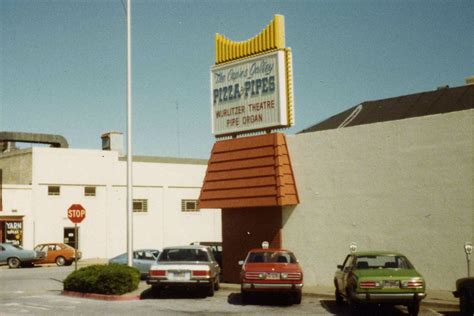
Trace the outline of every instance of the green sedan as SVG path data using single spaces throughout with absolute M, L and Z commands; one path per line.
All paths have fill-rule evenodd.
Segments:
M 418 315 L 421 300 L 426 296 L 425 291 L 425 282 L 420 273 L 416 271 L 414 267 L 404 255 L 392 252 L 373 251 L 371 252 L 355 252 L 347 255 L 342 265 L 339 265 L 334 277 L 336 304 L 342 304 L 344 299 L 348 302 L 352 314 L 357 314 L 360 310 L 361 304 L 378 304 L 401 305 L 407 306 L 409 314 L 414 316 Z

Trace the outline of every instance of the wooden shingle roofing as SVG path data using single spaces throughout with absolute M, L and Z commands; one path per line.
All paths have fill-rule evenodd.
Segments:
M 200 208 L 233 208 L 274 206 L 295 205 L 299 203 L 296 185 L 287 148 L 285 135 L 278 133 L 219 141 L 214 144 L 198 203 Z

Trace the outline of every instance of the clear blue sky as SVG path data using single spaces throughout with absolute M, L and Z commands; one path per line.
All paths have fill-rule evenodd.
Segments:
M 431 90 L 441 85 L 462 86 L 466 76 L 474 75 L 474 1 L 382 1 L 378 0 L 368 1 L 250 1 L 132 0 L 133 98 L 133 154 L 138 155 L 208 158 L 214 141 L 211 131 L 210 104 L 210 68 L 215 58 L 214 33 L 220 33 L 236 41 L 246 40 L 256 35 L 278 14 L 285 15 L 286 43 L 293 51 L 296 125 L 286 132 L 292 134 L 361 102 Z M 100 134 L 109 131 L 126 131 L 126 75 L 125 61 L 126 27 L 123 0 L 0 0 L 0 131 L 17 131 L 59 134 L 65 136 L 72 148 L 100 149 L 101 145 Z

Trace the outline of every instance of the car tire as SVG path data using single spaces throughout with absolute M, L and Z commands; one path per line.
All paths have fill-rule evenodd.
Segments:
M 461 315 L 473 315 L 474 313 L 474 306 L 471 305 L 470 302 L 469 294 L 467 290 L 463 290 L 460 292 L 459 299 L 459 306 Z
M 335 297 L 336 305 L 340 306 L 343 305 L 344 300 L 342 295 L 339 292 L 337 288 L 336 287 L 335 293 Z
M 302 296 L 302 292 L 300 291 L 296 291 L 298 292 L 293 293 L 293 303 L 296 304 L 301 304 Z
M 59 256 L 55 259 L 55 264 L 56 262 L 57 266 L 64 266 L 66 263 L 66 261 L 64 257 L 63 256 Z
M 213 281 L 211 284 L 210 283 L 207 289 L 207 296 L 212 297 L 214 296 L 215 289 L 215 285 Z
M 408 306 L 408 314 L 411 316 L 417 316 L 419 313 L 420 303 L 418 302 L 414 303 L 413 303 L 409 305 Z
M 16 269 L 14 268 L 19 268 L 21 266 L 21 262 L 19 258 L 14 257 L 10 257 L 12 258 L 9 258 L 7 262 L 9 267 L 9 268 Z
M 347 294 L 349 309 L 351 315 L 360 315 L 361 311 L 361 307 L 359 303 L 356 301 L 352 299 L 352 297 L 351 292 L 348 292 Z
M 162 288 L 159 286 L 152 286 L 152 290 L 153 296 L 160 298 L 159 297 L 161 296 L 162 292 Z
M 241 303 L 244 305 L 248 304 L 250 299 L 250 294 L 246 292 L 242 291 L 241 292 Z

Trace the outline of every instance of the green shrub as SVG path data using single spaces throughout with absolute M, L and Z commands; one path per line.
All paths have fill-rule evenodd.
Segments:
M 64 281 L 64 290 L 88 293 L 110 294 L 119 295 L 130 292 L 137 289 L 140 279 L 140 272 L 135 268 L 123 265 L 112 264 L 114 265 L 93 265 L 85 267 L 71 273 Z

